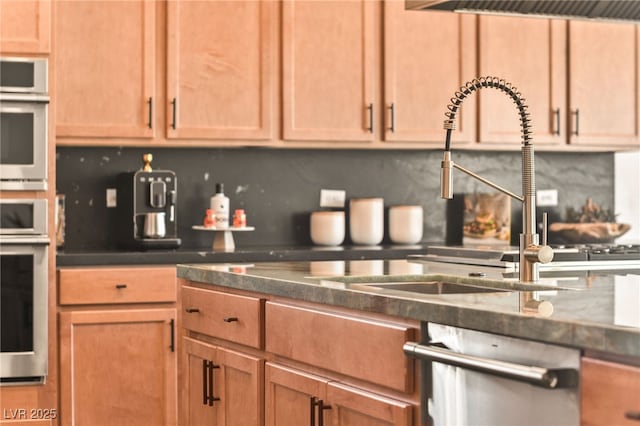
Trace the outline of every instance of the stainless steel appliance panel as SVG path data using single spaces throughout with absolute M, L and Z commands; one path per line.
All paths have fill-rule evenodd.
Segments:
M 48 71 L 47 60 L 45 59 L 10 57 L 0 58 L 0 92 L 17 93 L 38 93 L 43 94 L 48 92 L 48 80 L 47 75 Z
M 0 235 L 47 235 L 47 199 L 0 199 Z

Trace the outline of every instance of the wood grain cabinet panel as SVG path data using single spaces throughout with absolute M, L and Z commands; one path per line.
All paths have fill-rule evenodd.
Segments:
M 185 329 L 190 330 L 257 348 L 262 348 L 262 333 L 263 301 L 256 297 L 249 297 L 202 289 L 186 286 L 182 286 L 182 322 Z
M 338 426 L 412 426 L 412 413 L 413 407 L 409 404 L 391 399 L 318 376 L 273 363 L 266 363 L 266 426 L 296 426 L 308 424 L 315 425 L 324 424 Z
M 640 368 L 631 366 L 588 358 L 583 358 L 581 364 L 581 398 L 580 402 L 581 410 L 581 426 L 597 426 L 601 425 L 632 426 L 639 424 L 640 416 Z
M 181 417 L 180 424 L 184 426 L 199 426 L 204 425 L 217 426 L 258 426 L 263 424 L 263 386 L 264 376 L 262 359 L 239 352 L 212 345 L 189 338 L 184 338 L 181 372 L 183 376 L 181 383 Z
M 433 12 L 426 13 L 404 10 L 404 1 L 388 0 L 384 2 L 384 140 L 395 142 L 435 142 L 436 147 L 444 146 L 444 134 L 443 125 L 447 103 L 455 91 L 466 82 L 476 77 L 476 17 L 471 15 Z M 458 114 L 457 129 L 453 134 L 453 142 L 476 142 L 475 121 L 477 99 L 469 99 Z
M 373 141 L 375 132 L 381 124 L 376 118 L 378 114 L 377 76 L 379 76 L 379 33 L 375 25 L 379 10 L 379 3 L 367 0 L 347 1 L 323 0 L 289 0 L 282 3 L 282 83 L 283 138 L 287 140 L 352 141 Z
M 51 0 L 1 0 L 0 5 L 0 53 L 5 54 L 48 53 L 50 49 L 51 33 Z
M 561 145 L 566 143 L 568 131 L 566 124 L 566 22 L 561 20 L 488 16 L 480 16 L 479 21 L 479 76 L 495 76 L 503 79 L 515 86 L 523 96 L 531 114 L 534 144 Z M 475 93 L 479 100 L 479 141 L 483 144 L 505 144 L 519 146 L 522 142 L 520 120 L 516 106 L 510 97 L 498 90 L 484 88 Z M 467 106 L 463 103 L 462 111 Z
M 569 25 L 569 72 L 570 144 L 577 146 L 595 146 L 640 148 L 640 80 L 640 33 L 637 25 L 631 24 L 571 21 Z
M 59 305 L 102 304 L 143 303 L 176 302 L 177 296 L 176 267 L 130 267 L 86 268 L 63 268 L 58 271 L 59 293 Z
M 278 3 L 270 0 L 256 1 L 188 1 L 168 1 L 167 104 L 167 133 L 169 138 L 186 139 L 258 139 L 267 140 L 272 138 L 274 99 L 276 40 L 275 20 Z
M 155 135 L 152 110 L 157 100 L 155 74 L 156 47 L 155 42 L 155 2 L 148 0 L 126 1 L 56 1 L 55 53 L 56 103 L 56 136 L 60 138 L 151 138 Z
M 177 363 L 174 341 L 176 309 L 160 309 L 72 311 L 60 312 L 59 320 L 61 424 L 82 426 L 117 425 L 175 425 L 177 421 Z
M 414 337 L 415 330 L 408 326 L 362 319 L 267 301 L 265 309 L 265 344 L 266 350 L 291 359 L 348 375 L 405 392 L 411 392 L 413 388 L 413 363 L 404 354 L 402 350 L 404 343 Z

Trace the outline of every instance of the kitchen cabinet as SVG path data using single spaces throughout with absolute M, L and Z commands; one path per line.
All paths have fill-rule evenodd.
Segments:
M 277 50 L 275 20 L 278 3 L 273 1 L 171 1 L 167 3 L 168 35 L 167 62 L 167 105 L 171 107 L 167 119 L 167 137 L 174 139 L 227 139 L 238 140 L 249 139 L 268 140 L 273 137 L 275 86 L 275 56 Z
M 583 357 L 581 364 L 581 425 L 584 426 L 609 424 L 614 425 L 637 425 L 640 418 L 640 374 L 640 367 Z
M 337 426 L 369 426 L 373 425 L 404 426 L 412 426 L 412 406 L 405 402 L 398 401 L 359 389 L 319 376 L 276 364 L 268 363 L 266 367 L 266 426 L 295 426 L 305 424 L 318 425 L 329 424 Z
M 471 15 L 435 12 L 424 13 L 404 10 L 404 1 L 386 0 L 384 4 L 384 112 L 384 140 L 395 143 L 408 142 L 434 143 L 438 147 L 444 147 L 444 123 L 447 103 L 455 91 L 466 82 L 476 77 L 476 17 Z M 477 99 L 470 99 L 459 112 L 456 130 L 453 135 L 453 142 L 470 144 L 476 141 L 475 121 Z
M 184 338 L 181 370 L 183 375 L 181 387 L 183 398 L 182 403 L 181 424 L 197 426 L 202 425 L 260 425 L 262 417 L 262 404 L 263 360 L 243 353 L 208 344 L 194 339 Z
M 567 128 L 566 123 L 566 22 L 561 20 L 488 16 L 480 16 L 478 23 L 478 40 L 479 76 L 493 76 L 501 78 L 516 87 L 523 97 L 531 115 L 533 131 L 533 140 L 535 145 L 562 145 L 566 143 Z M 478 97 L 480 114 L 478 120 L 479 142 L 483 145 L 498 144 L 520 146 L 522 142 L 520 119 L 518 111 L 510 97 L 498 90 L 484 88 L 473 95 Z M 462 112 L 466 107 L 467 99 L 461 108 Z
M 49 53 L 51 40 L 51 1 L 47 0 L 1 0 L 0 5 L 0 53 L 5 54 L 15 54 L 19 55 L 30 54 L 44 54 Z
M 365 0 L 349 1 L 318 1 L 296 0 L 282 2 L 282 105 L 283 139 L 289 140 L 374 141 L 374 130 L 382 124 L 376 121 L 378 101 L 377 84 L 379 73 L 379 33 L 375 24 L 379 21 L 379 3 Z
M 167 138 L 178 141 L 174 145 L 195 143 L 199 140 L 267 140 L 272 138 L 274 100 L 276 39 L 275 19 L 278 3 L 271 1 L 244 2 L 232 1 L 183 1 L 155 2 L 147 0 L 124 2 L 97 1 L 87 2 L 56 2 L 57 18 L 56 33 L 56 58 L 57 104 L 56 131 L 59 144 L 167 144 Z
M 417 324 L 356 314 L 278 299 L 274 300 L 259 293 L 229 290 L 219 287 L 180 279 L 182 300 L 181 323 L 184 327 L 180 369 L 180 424 L 231 424 L 279 426 L 309 424 L 313 412 L 316 418 L 312 424 L 321 425 L 321 411 L 327 424 L 350 426 L 368 425 L 418 425 L 418 392 L 414 385 L 416 374 L 413 361 L 404 356 L 402 345 L 417 335 Z M 318 408 L 320 402 L 325 409 Z
M 59 143 L 62 138 L 100 138 L 104 143 L 117 142 L 105 138 L 150 139 L 155 135 L 153 109 L 158 107 L 158 93 L 155 77 L 156 49 L 155 26 L 157 21 L 155 2 L 143 0 L 121 2 L 99 1 L 56 1 L 55 50 L 56 108 L 56 135 Z
M 578 148 L 595 146 L 615 148 L 640 148 L 640 82 L 637 77 L 640 73 L 640 36 L 638 25 L 613 23 L 570 21 L 569 26 L 569 143 Z
M 175 331 L 177 314 L 175 307 L 176 297 L 175 267 L 116 267 L 84 268 L 61 268 L 58 272 L 59 300 L 60 408 L 61 424 L 92 425 L 111 424 L 134 425 L 175 425 L 177 421 L 177 364 Z M 156 291 L 147 292 L 153 285 L 158 287 Z
M 640 89 L 637 78 L 640 68 L 638 57 L 639 36 L 637 26 L 632 24 L 552 20 L 488 16 L 479 16 L 479 76 L 498 76 L 513 84 L 522 93 L 531 114 L 534 145 L 538 146 L 569 149 L 567 144 L 575 148 L 616 149 L 640 147 L 638 128 L 640 116 Z M 519 146 L 521 142 L 519 118 L 511 100 L 498 90 L 482 90 L 478 91 L 479 104 L 478 139 L 481 146 L 498 147 Z

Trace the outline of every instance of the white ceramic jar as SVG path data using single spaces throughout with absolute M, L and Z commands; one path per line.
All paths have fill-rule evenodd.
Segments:
M 345 216 L 343 211 L 313 211 L 310 216 L 310 234 L 312 242 L 317 245 L 330 246 L 338 246 L 344 241 L 345 235 Z
M 415 244 L 421 241 L 423 234 L 423 207 L 415 205 L 403 205 L 401 206 L 392 206 L 389 210 L 389 236 L 392 242 L 398 244 Z
M 349 220 L 350 236 L 353 243 L 357 245 L 377 245 L 382 241 L 384 233 L 384 202 L 383 198 L 359 198 L 350 200 Z

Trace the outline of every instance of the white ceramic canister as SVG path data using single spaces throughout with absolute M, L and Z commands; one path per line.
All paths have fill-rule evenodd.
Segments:
M 353 243 L 357 245 L 377 245 L 382 241 L 384 233 L 384 202 L 383 198 L 359 198 L 350 200 L 349 218 L 350 236 Z
M 392 242 L 398 244 L 415 244 L 421 241 L 423 234 L 423 207 L 416 205 L 403 205 L 401 206 L 392 206 L 389 210 L 389 236 Z
M 344 241 L 345 233 L 345 216 L 343 211 L 313 211 L 310 216 L 310 234 L 312 242 L 317 245 L 332 246 L 340 245 Z

